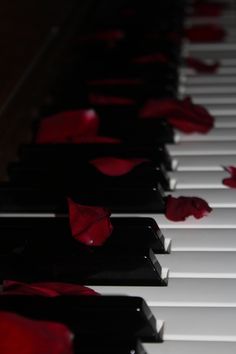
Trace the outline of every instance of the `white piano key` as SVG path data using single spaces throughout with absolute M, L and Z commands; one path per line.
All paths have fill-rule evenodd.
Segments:
M 159 254 L 155 256 L 163 268 L 169 269 L 169 278 L 211 278 L 232 279 L 236 279 L 236 252 L 232 251 L 233 252 L 207 252 L 195 251 L 191 252 L 187 251 L 179 251 L 177 252 L 173 251 L 169 254 Z
M 236 73 L 236 67 L 234 66 L 223 66 L 222 62 L 220 61 L 219 60 L 219 65 L 220 65 L 217 70 L 213 73 L 210 75 L 216 75 L 214 74 L 221 75 L 235 75 Z M 186 67 L 182 66 L 184 67 L 180 68 L 180 77 L 181 75 L 188 76 L 193 76 L 204 75 L 206 74 L 199 73 L 195 70 L 191 68 Z M 209 64 L 214 64 L 214 62 L 212 61 L 208 61 Z M 206 59 L 204 62 L 208 63 L 207 62 Z M 206 75 L 209 75 L 207 72 Z
M 205 106 L 210 113 L 214 116 L 234 116 L 235 118 L 236 114 L 236 105 L 234 104 L 235 105 L 231 104 L 233 105 L 223 105 L 219 106 L 211 105 L 205 105 Z
M 186 85 L 180 84 L 178 89 L 180 94 L 185 95 L 205 94 L 207 95 L 210 94 L 235 94 L 236 92 L 236 85 L 206 85 L 202 86 L 192 85 Z
M 166 307 L 151 307 L 151 310 L 157 320 L 164 320 L 164 328 L 163 339 L 166 340 L 212 341 L 223 341 L 236 342 L 236 308 L 192 308 L 176 307 L 172 308 Z
M 222 183 L 223 179 L 230 177 L 229 172 L 225 171 L 175 171 L 173 172 L 169 172 L 168 174 L 170 178 L 170 184 L 174 191 L 176 190 L 191 189 L 228 189 L 228 187 Z
M 169 278 L 167 286 L 96 286 L 90 285 L 90 287 L 99 293 L 105 295 L 118 295 L 139 296 L 145 299 L 149 306 L 181 307 L 181 306 L 190 307 L 232 307 L 230 308 L 236 307 L 236 301 L 235 297 L 236 289 L 236 279 L 226 279 L 180 278 Z
M 236 155 L 211 155 L 209 156 L 175 156 L 173 159 L 173 163 L 176 167 L 177 172 L 178 171 L 223 171 L 225 167 L 233 165 L 236 165 Z
M 202 143 L 196 142 L 181 142 L 177 144 L 166 144 L 167 149 L 169 152 L 171 156 L 190 156 L 199 155 L 229 155 L 236 154 L 236 142 L 234 141 L 230 141 L 225 142 L 200 142 Z
M 197 95 L 192 97 L 195 104 L 199 104 L 203 105 L 208 104 L 213 104 L 217 106 L 219 105 L 226 104 L 234 104 L 236 101 L 236 95 L 213 95 L 209 96 L 201 95 Z
M 226 189 L 186 189 L 173 191 L 170 193 L 166 192 L 167 195 L 170 194 L 174 197 L 186 196 L 193 197 L 191 196 L 196 196 L 203 199 L 207 201 L 209 205 L 213 208 L 236 208 L 236 189 L 232 189 L 228 188 Z
M 216 75 L 201 75 L 185 77 L 180 78 L 180 83 L 186 83 L 190 85 L 219 85 L 236 84 L 236 76 L 234 75 L 218 75 L 214 74 Z
M 235 229 L 224 229 L 226 230 L 218 229 L 169 229 L 162 229 L 163 234 L 165 238 L 171 240 L 171 250 L 176 252 L 181 251 L 211 251 L 215 252 L 220 251 L 236 251 L 236 233 Z
M 144 347 L 148 354 L 205 354 L 236 354 L 236 343 L 232 342 L 226 342 L 204 341 L 165 341 L 161 343 L 143 343 Z
M 184 221 L 175 222 L 168 219 L 166 217 L 164 214 L 157 214 L 145 213 L 147 214 L 135 213 L 120 214 L 116 213 L 112 214 L 112 216 L 117 217 L 133 217 L 137 216 L 144 217 L 150 217 L 154 219 L 157 223 L 160 229 L 195 229 L 236 229 L 236 208 L 216 208 L 207 216 L 200 219 L 196 219 L 192 216 L 189 217 Z
M 214 126 L 217 128 L 236 128 L 236 115 L 228 116 L 223 116 L 219 115 L 214 117 Z
M 197 134 L 199 133 L 188 134 L 182 133 L 178 131 L 175 132 L 176 140 L 176 141 L 180 142 L 189 141 L 217 141 L 236 141 L 236 128 L 214 128 L 206 134 Z M 234 121 L 236 125 L 236 118 L 234 118 Z
M 184 44 L 184 50 L 187 50 L 193 54 L 194 53 L 205 52 L 207 58 L 208 53 L 221 51 L 222 52 L 222 56 L 223 58 L 227 51 L 228 52 L 232 53 L 232 52 L 236 51 L 236 44 L 234 43 L 216 42 L 218 43 L 189 43 L 189 42 Z

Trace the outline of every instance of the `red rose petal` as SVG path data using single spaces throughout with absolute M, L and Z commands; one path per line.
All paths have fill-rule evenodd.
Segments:
M 167 199 L 166 209 L 166 213 L 165 214 L 168 219 L 172 221 L 185 221 L 187 217 L 192 216 L 193 216 L 197 219 L 201 218 L 208 215 L 212 210 L 206 201 L 200 198 L 196 197 L 182 197 L 175 198 L 171 196 L 168 196 Z
M 98 295 L 98 293 L 87 287 L 75 284 L 64 283 L 52 282 L 46 282 L 34 283 L 28 284 L 16 281 L 8 280 L 3 281 L 3 291 L 0 295 L 37 295 L 49 297 L 54 297 L 62 295 Z
M 176 128 L 186 133 L 206 133 L 213 128 L 214 123 L 214 119 L 208 112 L 204 107 L 192 103 L 190 98 L 186 97 L 185 99 L 181 100 L 174 99 L 152 100 L 148 100 L 144 106 L 139 113 L 140 118 L 146 119 L 147 118 L 165 118 Z
M 229 172 L 231 175 L 232 176 L 224 179 L 223 180 L 223 184 L 231 188 L 236 188 L 236 167 L 232 166 L 228 166 L 230 167 L 226 167 L 225 170 Z
M 167 63 L 169 62 L 169 58 L 163 53 L 155 53 L 157 54 L 152 54 L 138 57 L 133 59 L 133 63 L 137 64 L 141 64 L 158 63 Z
M 210 73 L 215 73 L 219 67 L 219 62 L 215 62 L 210 64 L 203 61 L 199 59 L 190 57 L 185 59 L 185 62 L 188 67 L 193 69 L 197 72 L 202 73 L 207 73 L 212 74 Z
M 56 114 L 43 119 L 40 124 L 36 139 L 36 143 L 58 143 L 71 142 L 75 138 L 82 136 L 89 137 L 97 135 L 98 130 L 99 126 L 99 118 L 94 110 L 78 110 L 76 111 L 68 111 Z
M 225 4 L 218 2 L 207 3 L 201 2 L 196 2 L 198 3 L 194 4 L 194 10 L 192 16 L 199 16 L 204 17 L 202 16 L 211 17 L 219 17 L 222 13 L 226 7 L 226 4 Z
M 110 212 L 106 209 L 101 207 L 97 207 L 83 206 L 76 203 L 70 199 L 68 199 L 69 215 L 71 229 L 73 237 L 78 241 L 88 246 L 100 246 L 108 239 L 111 234 L 113 229 L 112 225 L 110 221 Z
M 149 160 L 140 158 L 125 159 L 121 159 L 113 157 L 102 157 L 89 161 L 89 163 L 96 167 L 99 171 L 100 172 L 108 176 L 121 176 L 128 173 L 132 170 L 137 166 Z
M 83 137 L 73 138 L 71 142 L 77 144 L 100 144 L 98 143 L 105 144 L 103 143 L 112 144 L 119 144 L 123 142 L 119 139 L 110 137 L 97 136 L 93 136 L 95 137 Z
M 142 80 L 138 79 L 132 79 L 121 78 L 117 79 L 106 79 L 88 80 L 87 83 L 88 85 L 93 86 L 107 86 L 118 85 L 116 86 L 123 85 L 128 85 L 126 86 L 133 85 L 138 85 L 142 84 Z
M 89 100 L 90 104 L 95 105 L 111 105 L 128 106 L 136 104 L 134 103 L 136 102 L 132 99 L 127 98 L 123 97 L 108 96 L 95 94 L 90 94 L 89 96 Z
M 205 24 L 207 25 L 194 25 L 191 27 L 185 30 L 185 34 L 186 38 L 192 42 L 214 42 L 223 41 L 226 35 L 226 33 L 224 29 L 220 26 L 209 24 Z
M 0 350 L 1 354 L 73 354 L 73 344 L 72 342 L 73 336 L 69 329 L 64 324 L 52 322 L 32 320 L 13 313 L 1 311 L 0 314 Z

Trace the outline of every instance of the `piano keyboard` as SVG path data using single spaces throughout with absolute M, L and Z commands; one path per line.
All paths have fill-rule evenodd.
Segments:
M 235 19 L 236 15 L 234 2 L 228 0 L 230 6 L 220 18 L 187 18 L 185 25 L 190 26 L 196 23 L 210 23 L 223 24 L 228 34 L 224 43 L 200 43 L 194 44 L 187 41 L 183 45 L 182 56 L 202 58 L 210 62 L 220 60 L 220 66 L 216 74 L 197 74 L 191 69 L 182 66 L 179 70 L 180 81 L 178 91 L 179 98 L 190 95 L 195 103 L 204 105 L 215 118 L 215 127 L 207 134 L 186 134 L 174 131 L 175 144 L 165 144 L 171 157 L 172 171 L 167 171 L 170 181 L 170 190 L 164 191 L 164 195 L 181 196 L 197 196 L 208 201 L 213 210 L 207 217 L 197 220 L 191 216 L 186 221 L 172 222 L 162 213 L 113 212 L 112 217 L 117 218 L 140 217 L 149 217 L 156 221 L 165 238 L 166 253 L 154 255 L 162 268 L 162 279 L 166 281 L 166 286 L 88 285 L 97 292 L 106 295 L 120 295 L 139 296 L 145 299 L 156 319 L 163 339 L 163 343 L 144 343 L 147 354 L 196 354 L 200 352 L 204 354 L 234 354 L 236 350 L 236 228 L 236 191 L 222 184 L 222 180 L 230 175 L 224 168 L 231 165 L 236 166 L 236 77 L 235 40 L 236 36 Z M 0 219 L 22 218 L 26 220 L 37 217 L 45 218 L 58 218 L 57 213 L 53 212 L 19 210 L 7 211 L 0 210 Z M 63 214 L 61 218 L 68 217 Z

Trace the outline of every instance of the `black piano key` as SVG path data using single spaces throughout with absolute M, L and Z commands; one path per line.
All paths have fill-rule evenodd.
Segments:
M 58 218 L 25 218 L 0 218 L 0 246 L 1 250 L 0 254 L 4 254 L 24 248 L 31 239 L 39 240 L 42 244 L 57 242 L 63 243 L 64 240 L 71 239 L 71 231 L 68 218 L 64 217 Z M 106 249 L 110 252 L 114 252 L 114 250 L 125 252 L 132 250 L 132 252 L 143 249 L 150 248 L 156 253 L 165 253 L 164 237 L 156 222 L 150 218 L 134 218 L 111 218 L 111 223 L 113 227 L 112 234 L 106 242 Z
M 85 189 L 81 190 L 77 193 L 65 193 L 65 191 L 53 190 L 53 188 L 36 188 L 15 186 L 8 183 L 0 185 L 0 213 L 44 213 L 67 214 L 67 197 L 69 197 L 79 204 L 86 205 L 103 206 L 109 208 L 112 212 L 121 213 L 139 212 L 146 213 L 165 213 L 165 200 L 163 190 L 157 185 L 152 188 L 129 186 L 126 188 L 118 189 L 107 189 L 99 190 L 95 188 Z
M 161 334 L 157 332 L 155 319 L 146 303 L 143 299 L 136 297 L 114 296 L 61 296 L 53 298 L 40 297 L 36 296 L 0 296 L 0 310 L 13 312 L 34 319 L 41 320 L 56 321 L 66 324 L 72 330 L 79 343 L 79 337 L 83 335 L 99 337 L 110 336 L 139 339 L 146 342 L 156 342 L 161 341 Z
M 29 164 L 36 167 L 43 164 L 46 165 L 58 164 L 62 165 L 65 163 L 74 163 L 75 160 L 82 161 L 88 161 L 99 157 L 108 156 L 112 156 L 126 159 L 127 158 L 145 158 L 152 161 L 158 166 L 163 165 L 166 169 L 171 170 L 171 158 L 165 146 L 161 144 L 148 145 L 148 144 L 142 145 L 140 142 L 136 144 L 63 144 L 36 144 L 22 145 L 19 150 L 19 156 L 22 164 Z

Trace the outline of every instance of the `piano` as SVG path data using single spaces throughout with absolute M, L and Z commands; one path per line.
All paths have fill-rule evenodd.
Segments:
M 121 219 L 132 233 L 135 228 L 131 225 L 127 226 L 123 220 L 148 219 L 156 222 L 161 233 L 161 249 L 155 250 L 152 259 L 154 264 L 158 263 L 158 274 L 163 282 L 146 284 L 143 280 L 134 284 L 130 279 L 126 282 L 122 280 L 109 284 L 102 280 L 101 284 L 87 281 L 86 285 L 104 295 L 125 295 L 142 297 L 149 306 L 157 322 L 157 327 L 162 339 L 161 343 L 144 343 L 145 351 L 151 354 L 188 353 L 219 354 L 223 352 L 233 354 L 236 348 L 236 309 L 235 305 L 236 283 L 236 243 L 235 239 L 236 220 L 235 216 L 236 198 L 235 189 L 227 188 L 221 181 L 229 176 L 224 167 L 236 165 L 236 144 L 235 101 L 236 88 L 235 69 L 236 62 L 235 25 L 236 9 L 233 1 L 227 0 L 218 2 L 208 1 L 205 9 L 223 9 L 219 16 L 204 16 L 200 11 L 204 6 L 205 2 L 185 1 L 184 29 L 197 25 L 205 25 L 222 26 L 226 32 L 225 41 L 204 42 L 204 35 L 201 41 L 194 43 L 186 39 L 181 42 L 181 53 L 171 53 L 178 64 L 177 93 L 179 100 L 190 94 L 194 103 L 204 105 L 215 118 L 214 127 L 208 134 L 184 134 L 174 129 L 172 137 L 174 141 L 166 141 L 164 148 L 168 155 L 164 170 L 168 177 L 168 187 L 160 187 L 159 202 L 170 194 L 175 197 L 184 196 L 197 196 L 206 200 L 213 210 L 208 216 L 201 219 L 190 217 L 186 221 L 174 222 L 167 219 L 162 208 L 156 210 L 148 204 L 146 210 L 132 210 L 133 206 L 126 208 L 122 205 L 117 208 L 112 208 L 112 217 L 117 225 Z M 64 225 L 68 217 L 65 207 L 57 209 L 49 207 L 47 211 L 43 208 L 28 209 L 32 202 L 21 207 L 9 192 L 23 186 L 27 190 L 22 181 L 28 172 L 30 177 L 26 180 L 29 187 L 33 177 L 38 181 L 37 176 L 45 160 L 52 161 L 48 156 L 53 147 L 28 145 L 21 147 L 20 161 L 9 169 L 10 182 L 4 182 L 0 188 L 2 199 L 0 210 L 0 228 L 11 235 L 16 233 L 18 229 L 25 229 L 35 230 L 43 224 L 52 227 L 53 222 L 58 219 Z M 75 109 L 73 97 L 66 97 L 63 102 L 65 91 L 65 83 L 71 73 L 66 65 L 66 78 L 62 76 L 62 86 L 59 79 L 51 97 L 41 108 L 40 114 L 50 113 L 55 114 L 58 108 Z M 186 66 L 185 57 L 198 58 L 210 64 L 217 62 L 220 64 L 215 73 L 196 73 L 194 69 Z M 132 23 L 132 12 L 127 11 L 127 29 L 132 39 L 136 38 L 132 30 L 138 23 Z M 135 248 L 131 243 L 129 251 L 132 261 L 139 247 Z M 108 114 L 120 114 L 125 111 L 118 107 L 118 113 L 112 107 Z M 171 24 L 182 31 L 181 22 L 172 20 Z M 182 2 L 172 4 L 176 11 L 180 11 Z M 138 138 L 132 143 L 137 147 L 140 131 L 136 131 Z M 97 107 L 98 112 L 102 115 L 107 109 Z M 165 11 L 172 9 L 170 0 L 166 5 Z M 165 87 L 165 94 L 172 95 L 172 91 Z M 141 93 L 145 96 L 150 94 L 148 88 Z M 54 106 L 53 95 L 60 98 Z M 145 151 L 145 157 L 153 153 L 150 149 Z M 78 108 L 81 108 L 84 102 L 82 97 Z M 193 16 L 193 7 L 199 11 Z M 107 18 L 107 27 L 113 23 Z M 84 49 L 90 54 L 90 45 Z M 73 37 L 72 45 L 75 45 L 77 39 Z M 60 65 L 67 64 L 64 57 Z M 104 122 L 104 132 L 112 131 L 106 128 Z M 133 90 L 135 98 L 140 94 Z M 34 160 L 36 166 L 29 165 Z M 161 172 L 163 166 L 157 165 Z M 157 69 L 157 76 L 162 74 Z M 152 81 L 151 88 L 156 87 Z M 152 20 L 156 19 L 154 12 Z M 130 109 L 131 119 L 133 113 Z

